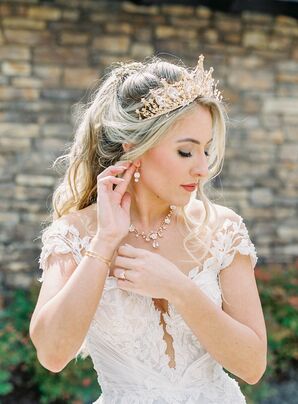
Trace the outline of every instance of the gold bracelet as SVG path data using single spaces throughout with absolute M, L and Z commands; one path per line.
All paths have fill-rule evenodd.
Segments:
M 111 265 L 111 261 L 92 251 L 88 250 L 86 250 L 85 254 L 83 255 L 85 255 L 96 258 L 103 262 L 109 266 Z

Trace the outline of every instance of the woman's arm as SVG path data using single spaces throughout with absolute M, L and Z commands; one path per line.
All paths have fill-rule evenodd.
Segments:
M 37 355 L 40 362 L 44 367 L 54 372 L 59 372 L 73 359 L 81 346 L 85 337 L 101 297 L 109 267 L 96 258 L 84 256 L 78 265 L 64 256 L 59 254 L 51 258 L 49 267 L 44 274 L 44 279 L 37 304 L 30 322 L 30 337 L 37 351 Z M 90 249 L 107 258 L 111 259 L 118 244 L 117 240 L 111 240 L 104 236 L 99 235 L 90 242 Z
M 168 299 L 174 306 L 197 337 L 204 348 L 226 369 L 250 384 L 254 384 L 259 381 L 266 368 L 267 341 L 265 324 L 253 270 L 249 257 L 237 253 L 231 265 L 220 272 L 221 286 L 224 298 L 223 309 L 219 307 L 189 278 L 185 276 L 185 281 L 176 285 L 169 293 Z

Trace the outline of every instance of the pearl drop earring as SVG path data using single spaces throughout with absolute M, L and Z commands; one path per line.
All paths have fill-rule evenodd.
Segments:
M 137 167 L 135 172 L 134 175 L 134 180 L 136 183 L 139 182 L 140 174 L 138 170 L 139 170 L 139 167 Z

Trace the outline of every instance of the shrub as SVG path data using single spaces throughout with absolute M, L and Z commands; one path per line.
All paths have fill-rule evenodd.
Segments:
M 80 359 L 71 361 L 65 369 L 58 373 L 53 373 L 41 366 L 37 358 L 35 349 L 29 337 L 29 324 L 36 303 L 39 286 L 32 286 L 29 291 L 19 289 L 11 291 L 0 314 L 0 403 L 4 397 L 6 403 L 14 403 L 18 400 L 27 398 L 26 402 L 38 402 L 42 404 L 71 402 L 76 404 L 89 402 L 96 399 L 101 393 L 96 374 L 90 356 L 84 360 Z
M 278 392 L 277 386 L 287 380 L 292 379 L 297 372 L 298 356 L 298 298 L 297 293 L 298 279 L 297 275 L 298 265 L 298 260 L 295 264 L 287 267 L 280 265 L 269 265 L 261 267 L 256 267 L 255 272 L 266 324 L 268 339 L 268 363 L 266 371 L 262 379 L 258 384 L 251 386 L 240 382 L 242 390 L 252 400 L 259 403 L 263 398 L 270 397 L 273 399 Z M 297 397 L 293 397 L 293 403 L 296 398 Z

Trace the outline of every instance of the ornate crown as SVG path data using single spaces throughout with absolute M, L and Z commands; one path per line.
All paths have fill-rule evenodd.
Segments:
M 141 100 L 143 107 L 134 111 L 138 114 L 140 120 L 148 119 L 162 115 L 183 106 L 187 105 L 193 101 L 199 96 L 216 98 L 218 101 L 222 101 L 222 96 L 220 92 L 217 88 L 218 81 L 215 83 L 212 77 L 213 67 L 210 67 L 209 71 L 205 71 L 203 66 L 204 56 L 200 54 L 196 68 L 192 72 L 184 73 L 181 80 L 173 83 L 168 83 L 165 78 L 161 79 L 162 88 L 152 89 L 149 91 L 150 97 L 149 99 L 143 98 Z

